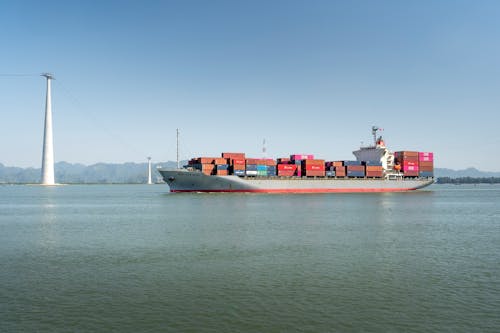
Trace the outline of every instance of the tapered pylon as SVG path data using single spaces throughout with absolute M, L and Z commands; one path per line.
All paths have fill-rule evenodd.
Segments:
M 53 77 L 50 73 L 45 73 L 40 76 L 44 76 L 47 80 L 46 102 L 45 113 L 44 137 L 43 144 L 42 169 L 42 185 L 55 185 L 54 168 L 54 158 L 53 137 L 52 118 L 51 95 L 51 81 Z
M 152 168 L 151 163 L 151 157 L 148 157 L 148 177 L 147 184 L 152 184 L 152 173 L 151 166 Z

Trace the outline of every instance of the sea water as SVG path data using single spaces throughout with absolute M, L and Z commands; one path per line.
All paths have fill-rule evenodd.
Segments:
M 459 186 L 433 185 L 426 190 L 406 193 L 285 195 L 247 194 L 169 194 L 167 185 L 69 185 L 52 187 L 30 186 L 0 186 L 0 332 L 500 332 L 500 186 Z

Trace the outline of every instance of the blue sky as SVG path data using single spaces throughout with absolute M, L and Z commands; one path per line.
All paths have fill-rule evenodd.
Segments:
M 251 156 L 260 157 L 264 138 L 269 157 L 285 156 L 293 153 L 309 153 L 328 160 L 352 159 L 352 151 L 371 140 L 371 125 L 381 126 L 387 145 L 393 150 L 434 151 L 437 166 L 458 169 L 473 166 L 486 171 L 500 171 L 500 19 L 500 1 L 491 1 L 1 1 L 0 6 L 0 86 L 1 92 L 0 163 L 10 166 L 40 167 L 41 162 L 45 93 L 45 83 L 40 72 L 54 73 L 53 102 L 55 161 L 89 164 L 100 162 L 145 162 L 148 155 L 155 161 L 176 160 L 176 127 L 181 133 L 181 158 L 218 155 L 223 151 L 245 152 Z

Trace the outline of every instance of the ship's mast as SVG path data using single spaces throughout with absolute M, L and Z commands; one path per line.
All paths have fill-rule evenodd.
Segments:
M 372 133 L 374 141 L 374 147 L 378 146 L 377 145 L 377 132 L 379 129 L 380 128 L 376 126 L 372 126 Z

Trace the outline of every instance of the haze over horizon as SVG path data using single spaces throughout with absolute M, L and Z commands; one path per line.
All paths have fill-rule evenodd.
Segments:
M 55 160 L 88 165 L 98 163 L 145 162 L 148 155 L 155 161 L 174 161 L 176 152 L 176 127 L 181 131 L 181 160 L 196 156 L 215 156 L 224 151 L 240 151 L 252 156 L 262 156 L 262 141 L 266 140 L 267 156 L 278 157 L 296 153 L 310 153 L 329 160 L 353 159 L 352 151 L 371 142 L 371 125 L 384 127 L 382 134 L 390 150 L 434 151 L 436 168 L 464 169 L 472 166 L 482 171 L 500 171 L 499 145 L 500 65 L 500 3 L 495 1 L 426 1 L 406 3 L 396 1 L 360 2 L 322 1 L 264 1 L 238 2 L 218 1 L 72 2 L 3 1 L 0 5 L 0 34 L 4 46 L 0 58 L 0 88 L 2 92 L 2 129 L 0 133 L 0 163 L 11 166 L 39 168 L 41 163 L 45 92 L 45 81 L 39 73 L 50 72 L 55 76 L 52 88 Z

